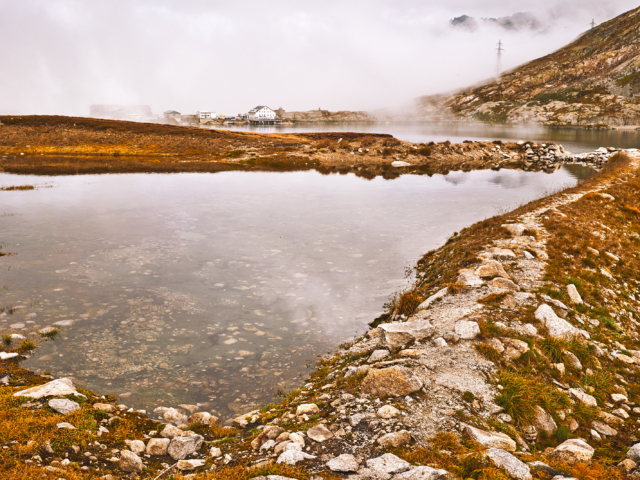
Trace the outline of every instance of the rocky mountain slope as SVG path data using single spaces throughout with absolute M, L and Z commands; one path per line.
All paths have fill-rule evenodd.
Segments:
M 640 39 L 637 34 L 640 29 L 640 8 L 636 8 L 598 26 L 580 36 L 577 40 L 555 52 L 526 64 L 502 75 L 496 80 L 458 93 L 440 103 L 452 116 L 488 122 L 505 123 L 538 123 L 548 125 L 576 125 L 609 126 L 640 125 Z M 424 97 L 419 100 L 420 109 L 426 113 L 433 110 L 433 97 Z

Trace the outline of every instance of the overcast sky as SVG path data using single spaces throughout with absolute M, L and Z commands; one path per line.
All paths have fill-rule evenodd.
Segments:
M 592 18 L 599 23 L 638 6 L 633 0 L 522 1 L 518 0 L 256 0 L 0 0 L 0 113 L 86 115 L 91 104 L 149 104 L 156 113 L 172 108 L 184 113 L 210 109 L 219 113 L 234 114 L 246 111 L 258 104 L 288 110 L 368 110 L 411 103 L 415 97 L 461 88 L 492 76 L 495 70 L 495 44 L 501 39 L 505 46 L 503 65 L 505 70 L 557 49 L 587 29 Z M 472 32 L 450 26 L 449 20 L 465 14 L 476 18 L 509 16 L 517 12 L 531 12 L 543 23 L 541 28 L 509 31 L 480 22 L 480 28 Z

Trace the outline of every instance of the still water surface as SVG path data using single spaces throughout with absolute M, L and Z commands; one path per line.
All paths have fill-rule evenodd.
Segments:
M 270 402 L 277 387 L 298 385 L 307 372 L 306 363 L 365 330 L 391 294 L 407 284 L 403 269 L 465 226 L 590 175 L 592 170 L 573 165 L 550 174 L 507 170 L 451 173 L 445 176 L 403 176 L 394 180 L 366 180 L 350 174 L 323 176 L 313 171 L 289 173 L 147 174 L 55 177 L 27 177 L 0 173 L 0 186 L 32 184 L 42 187 L 34 191 L 0 191 L 0 225 L 2 249 L 16 254 L 2 259 L 0 306 L 20 306 L 13 314 L 0 314 L 0 331 L 30 332 L 57 324 L 63 328 L 58 339 L 44 343 L 25 366 L 75 378 L 81 385 L 105 393 L 115 393 L 130 406 L 141 408 L 199 402 L 225 416 L 248 406 Z
M 253 131 L 265 133 L 298 133 L 332 131 L 344 132 L 387 133 L 403 141 L 419 143 L 450 141 L 454 143 L 459 143 L 465 140 L 490 141 L 497 139 L 505 141 L 516 141 L 520 140 L 540 142 L 557 142 L 573 153 L 585 153 L 601 147 L 632 148 L 640 148 L 640 132 L 633 130 L 589 130 L 581 128 L 530 126 L 515 126 L 455 123 L 395 123 L 361 124 L 355 123 L 322 125 L 322 124 L 277 127 L 273 126 L 229 126 L 224 129 L 243 131 Z

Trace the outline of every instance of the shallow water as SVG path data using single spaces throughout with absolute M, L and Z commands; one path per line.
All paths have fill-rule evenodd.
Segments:
M 75 377 L 80 385 L 100 392 L 117 394 L 126 404 L 138 408 L 198 402 L 223 415 L 273 400 L 275 391 L 298 385 L 308 372 L 306 364 L 362 331 L 381 311 L 389 295 L 408 284 L 403 269 L 463 227 L 590 175 L 592 171 L 572 164 L 551 174 L 508 170 L 451 173 L 445 176 L 403 176 L 394 180 L 366 180 L 350 174 L 323 176 L 313 171 L 289 173 L 147 174 L 55 177 L 34 177 L 0 174 L 0 186 L 31 184 L 40 187 L 33 191 L 0 191 L 0 224 L 2 251 L 15 253 L 1 258 L 0 306 L 20 308 L 0 315 L 0 330 L 25 333 L 57 324 L 63 329 L 57 340 L 44 342 L 25 366 L 36 370 Z
M 465 140 L 490 141 L 497 139 L 505 141 L 516 141 L 520 140 L 540 142 L 557 142 L 573 153 L 585 153 L 601 147 L 632 148 L 640 148 L 640 132 L 633 130 L 588 130 L 583 128 L 531 126 L 515 126 L 459 123 L 399 123 L 360 124 L 356 123 L 320 124 L 277 127 L 273 126 L 229 126 L 224 128 L 229 130 L 252 131 L 267 133 L 345 132 L 387 133 L 403 141 L 420 143 L 449 141 L 459 143 Z

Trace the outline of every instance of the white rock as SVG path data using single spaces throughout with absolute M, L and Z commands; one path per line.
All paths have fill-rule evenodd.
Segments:
M 51 399 L 48 403 L 49 407 L 57 412 L 62 414 L 67 415 L 76 411 L 80 409 L 79 403 L 66 399 Z
M 205 464 L 205 461 L 200 459 L 191 459 L 189 460 L 181 460 L 177 462 L 176 469 L 183 471 L 190 471 Z
M 473 321 L 460 320 L 456 322 L 454 329 L 455 333 L 462 339 L 472 339 L 476 337 L 481 333 L 478 323 Z
M 210 452 L 209 450 L 209 455 L 214 458 L 218 458 L 222 456 L 222 452 L 220 448 L 216 447 L 211 447 Z
M 574 284 L 570 284 L 568 285 L 567 286 L 567 292 L 572 302 L 576 304 L 581 304 L 584 302 L 583 301 L 579 293 L 576 288 Z
M 188 436 L 183 436 L 175 437 L 172 439 L 168 448 L 168 454 L 175 460 L 180 460 L 197 451 L 203 443 L 203 437 L 199 435 L 190 435 Z
M 509 231 L 513 236 L 521 236 L 527 228 L 527 226 L 523 224 L 519 223 L 521 224 L 503 224 L 502 227 Z
M 386 349 L 378 349 L 373 352 L 367 361 L 369 362 L 367 363 L 374 363 L 379 361 L 389 356 L 390 352 Z
M 554 460 L 571 464 L 582 463 L 589 463 L 595 451 L 596 450 L 581 439 L 569 439 L 564 442 L 554 449 L 554 451 L 548 456 Z
M 636 443 L 629 449 L 626 455 L 626 457 L 634 461 L 635 462 L 640 462 L 640 443 Z
M 610 395 L 613 402 L 618 403 L 624 403 L 628 402 L 628 398 L 625 395 L 617 393 L 613 393 Z
M 9 353 L 5 352 L 0 352 L 0 360 L 5 360 L 16 357 L 20 354 L 13 352 Z
M 460 271 L 457 280 L 457 282 L 469 287 L 477 287 L 483 285 L 484 281 L 471 270 L 464 269 Z
M 330 460 L 326 465 L 331 471 L 338 472 L 355 472 L 358 470 L 359 464 L 358 460 L 352 455 L 348 454 L 342 454 L 337 457 Z
M 188 422 L 188 417 L 184 414 L 174 408 L 168 408 L 163 414 L 163 419 L 168 422 L 176 424 L 182 424 Z
M 72 430 L 76 428 L 77 427 L 75 427 L 69 423 L 65 422 L 62 422 L 57 424 L 57 428 L 60 429 L 68 429 Z
M 427 309 L 431 304 L 438 300 L 443 298 L 447 294 L 448 290 L 448 287 L 445 287 L 429 297 L 418 306 L 416 310 L 419 311 Z
M 82 397 L 86 397 L 76 390 L 71 380 L 67 378 L 61 378 L 49 382 L 39 386 L 33 387 L 14 393 L 15 397 L 23 396 L 37 399 L 40 398 L 50 396 L 59 396 L 61 397 L 69 395 L 76 395 Z
M 569 388 L 569 394 L 577 400 L 583 404 L 589 406 L 593 406 L 593 407 L 597 406 L 597 402 L 594 397 L 577 388 Z
M 542 322 L 548 328 L 550 336 L 557 338 L 566 338 L 575 336 L 579 333 L 578 330 L 569 323 L 556 315 L 552 308 L 546 304 L 541 304 L 535 312 L 535 318 Z
M 511 476 L 520 480 L 527 480 L 532 478 L 529 467 L 524 463 L 511 454 L 504 450 L 496 448 L 489 448 L 486 455 L 497 467 L 506 471 Z
M 398 474 L 393 477 L 393 480 L 447 480 L 451 478 L 449 474 L 446 470 L 432 468 L 425 466 L 418 466 L 420 467 L 415 467 L 405 472 Z
M 403 161 L 399 161 L 397 160 L 395 161 L 394 161 L 390 164 L 394 167 L 404 167 L 411 166 L 411 164 Z
M 297 416 L 304 415 L 312 415 L 317 413 L 320 411 L 318 406 L 315 404 L 303 404 L 298 406 L 296 410 L 296 414 Z
M 322 424 L 319 424 L 309 429 L 306 433 L 307 437 L 316 442 L 320 443 L 330 439 L 333 437 L 333 433 Z
M 139 440 L 131 440 L 133 441 L 126 440 L 125 442 L 129 447 L 131 451 L 137 455 L 140 455 L 146 451 L 146 448 L 145 443 Z
M 536 258 L 530 252 L 525 250 L 523 254 L 525 258 L 526 259 L 530 260 Z
M 284 463 L 290 465 L 295 465 L 299 462 L 308 459 L 315 459 L 316 456 L 305 453 L 301 451 L 295 450 L 287 450 L 278 457 L 277 462 L 279 464 Z
M 134 453 L 130 451 L 126 450 L 122 450 L 120 453 L 119 467 L 121 471 L 128 472 L 141 472 L 143 467 L 141 459 Z
M 386 419 L 394 418 L 400 414 L 400 411 L 394 407 L 390 405 L 386 405 L 377 410 L 377 415 L 378 417 Z
M 447 342 L 441 337 L 434 339 L 433 344 L 434 346 L 439 348 L 443 348 L 448 346 Z
M 432 324 L 427 320 L 416 320 L 418 321 L 400 322 L 396 322 L 379 325 L 382 335 L 381 343 L 390 350 L 395 352 L 401 347 L 412 341 L 419 341 L 432 336 L 435 330 Z
M 163 438 L 173 439 L 174 437 L 181 436 L 184 432 L 180 429 L 170 424 L 167 424 L 160 434 Z
M 516 451 L 516 442 L 507 435 L 503 433 L 499 432 L 485 431 L 469 425 L 465 425 L 463 432 L 464 436 L 481 444 L 489 448 L 496 448 L 512 452 Z
M 148 442 L 146 448 L 146 454 L 156 456 L 166 455 L 171 441 L 169 438 L 151 438 Z
M 290 433 L 289 440 L 303 447 L 305 446 L 305 440 L 303 436 L 299 433 L 298 432 Z
M 392 454 L 388 453 L 379 457 L 367 460 L 366 464 L 368 468 L 376 472 L 390 475 L 405 472 L 412 466 L 409 463 Z

